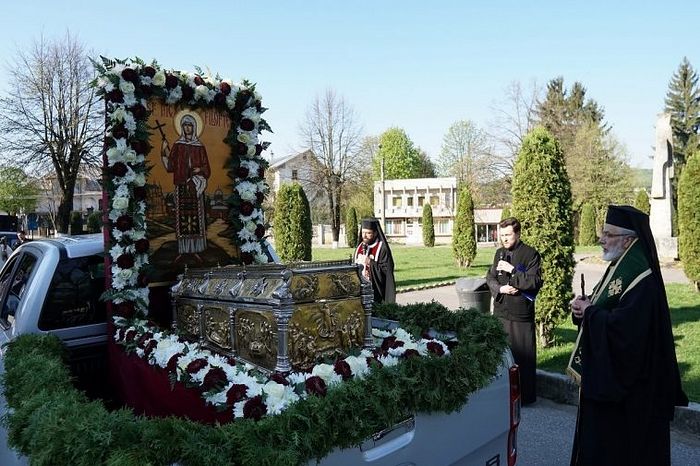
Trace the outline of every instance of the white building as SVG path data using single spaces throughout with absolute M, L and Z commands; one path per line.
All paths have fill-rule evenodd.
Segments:
M 458 197 L 456 177 L 445 177 L 443 178 L 425 178 L 376 181 L 374 187 L 374 211 L 377 218 L 384 218 L 384 230 L 389 239 L 396 242 L 408 244 L 422 244 L 422 223 L 423 205 L 430 204 L 432 208 L 436 244 L 451 244 Z M 478 208 L 474 210 L 475 222 L 475 236 L 479 245 L 494 245 L 498 240 L 498 224 L 502 213 L 502 208 Z
M 316 183 L 314 183 L 314 169 L 319 163 L 314 153 L 310 149 L 302 152 L 271 161 L 268 170 L 272 178 L 271 187 L 271 192 L 276 193 L 284 182 L 299 182 L 302 186 L 310 202 L 314 198 L 318 195 L 318 188 Z

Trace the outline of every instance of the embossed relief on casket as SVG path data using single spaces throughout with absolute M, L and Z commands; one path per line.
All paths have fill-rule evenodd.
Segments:
M 328 286 L 330 295 L 334 297 L 340 297 L 359 296 L 361 289 L 361 285 L 359 277 L 355 271 L 343 272 L 334 273 L 332 272 L 327 274 Z
M 266 312 L 246 310 L 238 310 L 235 318 L 236 326 L 236 340 L 235 344 L 237 352 L 240 357 L 260 366 L 267 368 L 271 370 L 275 367 L 277 355 L 277 327 L 274 315 L 270 312 Z
M 270 298 L 273 292 L 280 286 L 282 280 L 266 277 L 268 276 L 262 276 L 258 277 L 247 277 L 240 290 L 239 296 L 244 297 L 260 299 L 265 299 Z
M 231 351 L 235 348 L 231 336 L 229 317 L 230 313 L 227 306 L 221 305 L 205 305 L 202 310 L 204 325 L 204 336 L 206 341 L 210 342 L 224 350 Z
M 347 354 L 352 348 L 362 348 L 364 336 L 364 311 L 360 301 L 356 299 L 347 299 L 338 301 L 303 304 L 295 307 L 289 323 L 289 339 L 288 350 L 291 363 L 294 369 L 304 370 L 311 368 L 320 358 L 333 357 Z
M 200 314 L 195 304 L 187 301 L 180 301 L 177 306 L 176 317 L 176 322 L 177 328 L 187 336 L 198 338 L 200 334 Z
M 292 296 L 295 301 L 303 301 L 317 299 L 319 292 L 319 277 L 315 274 L 299 274 L 293 276 L 290 285 Z

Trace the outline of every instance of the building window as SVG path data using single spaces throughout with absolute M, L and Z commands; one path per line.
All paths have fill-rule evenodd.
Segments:
M 403 235 L 403 225 L 401 220 L 387 220 L 385 225 L 386 229 L 386 234 L 393 236 Z
M 497 242 L 498 238 L 497 224 L 476 224 L 476 232 L 477 236 L 476 238 L 478 242 Z
M 400 196 L 394 196 L 392 199 L 392 206 L 395 207 L 401 207 L 402 205 L 402 200 Z
M 424 205 L 425 197 L 423 196 L 418 196 L 418 207 L 422 207 Z
M 452 233 L 449 220 L 444 219 L 440 219 L 434 221 L 435 234 L 440 235 L 449 235 Z
M 433 208 L 434 207 L 438 206 L 440 202 L 439 200 L 439 196 L 437 195 L 431 195 L 430 198 L 430 204 Z
M 298 170 L 294 169 L 292 171 L 291 177 L 292 181 L 297 181 L 298 179 Z
M 412 196 L 408 196 L 406 200 L 407 200 L 407 207 L 413 207 L 413 202 L 414 200 Z

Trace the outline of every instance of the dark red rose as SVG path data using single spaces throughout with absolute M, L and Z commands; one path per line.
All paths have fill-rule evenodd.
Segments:
M 116 228 L 122 232 L 130 230 L 133 226 L 133 219 L 128 215 L 123 215 L 119 217 L 118 217 L 116 221 Z
M 403 353 L 403 357 L 407 359 L 409 358 L 416 357 L 420 357 L 420 353 L 415 349 L 408 349 Z
M 278 372 L 274 372 L 270 377 L 270 380 L 277 383 L 282 385 L 287 386 L 289 385 L 289 381 L 286 379 L 284 375 Z
M 381 346 L 381 350 L 386 353 L 389 349 L 393 349 L 404 346 L 404 342 L 397 340 L 395 336 L 389 336 L 384 339 Z
M 132 254 L 123 254 L 118 257 L 117 260 L 117 264 L 120 268 L 125 269 L 126 269 L 130 268 L 134 266 L 134 258 Z
M 199 358 L 192 361 L 187 365 L 186 370 L 189 374 L 193 374 L 198 372 L 208 365 L 208 363 L 206 359 L 202 358 Z
M 195 76 L 194 79 L 194 83 L 197 85 L 202 85 L 204 84 L 204 80 L 199 76 Z
M 240 123 L 240 127 L 245 131 L 252 131 L 255 127 L 254 121 L 248 118 L 243 118 Z
M 305 388 L 307 393 L 319 396 L 325 396 L 327 392 L 327 387 L 325 381 L 321 377 L 317 376 L 312 376 L 305 380 Z
M 123 102 L 124 95 L 122 91 L 116 88 L 106 94 L 106 97 L 108 101 L 112 102 L 119 103 Z
M 135 307 L 134 302 L 130 301 L 125 301 L 120 303 L 113 305 L 113 310 L 116 315 L 129 319 L 135 315 Z
M 148 112 L 147 108 L 140 104 L 137 104 L 133 106 L 129 108 L 129 109 L 133 115 L 136 120 L 144 120 L 146 117 Z
M 350 366 L 346 361 L 342 360 L 337 360 L 334 365 L 334 372 L 342 377 L 343 380 L 348 380 L 352 378 L 352 372 Z
M 146 66 L 142 68 L 142 74 L 148 77 L 152 78 L 155 76 L 156 72 L 155 68 L 154 68 L 151 66 Z
M 235 151 L 237 155 L 245 155 L 247 154 L 248 148 L 246 144 L 239 142 L 235 144 Z
M 133 188 L 133 194 L 136 199 L 140 201 L 141 200 L 145 200 L 147 196 L 147 191 L 145 186 L 138 186 Z
M 228 390 L 226 395 L 228 404 L 232 405 L 244 399 L 247 393 L 248 387 L 244 384 L 233 384 Z
M 147 275 L 143 273 L 140 273 L 137 278 L 137 285 L 144 288 L 147 287 L 150 281 Z
M 258 191 L 257 193 L 256 191 L 256 200 L 258 204 L 262 204 L 264 200 L 265 196 L 266 195 L 262 192 Z
M 241 255 L 241 260 L 243 264 L 248 265 L 252 264 L 254 260 L 254 257 L 251 253 L 247 252 L 242 252 Z
M 144 155 L 150 150 L 150 146 L 149 145 L 146 141 L 140 140 L 136 139 L 138 140 L 132 140 L 130 143 L 131 148 L 139 154 L 144 154 Z
M 178 361 L 181 356 L 183 356 L 183 353 L 178 352 L 172 356 L 171 357 L 168 361 L 166 366 L 166 370 L 173 372 L 176 370 Z
M 264 237 L 266 230 L 264 225 L 260 224 L 258 224 L 255 231 L 255 234 L 258 239 L 262 239 Z
M 251 215 L 253 212 L 254 208 L 253 204 L 247 201 L 243 201 L 241 204 L 240 209 L 242 215 L 247 216 Z
M 263 178 L 264 178 L 264 175 L 265 171 L 264 167 L 260 166 L 259 165 L 258 172 L 258 177 Z M 256 155 L 260 155 L 257 153 L 257 149 L 258 145 L 256 145 Z
M 144 238 L 137 240 L 134 244 L 136 252 L 142 254 L 148 252 L 150 245 L 149 240 L 145 238 Z
M 371 368 L 375 366 L 381 368 L 383 365 L 378 359 L 377 357 L 368 357 L 366 358 L 367 366 Z
M 236 359 L 235 358 L 231 356 L 227 356 L 226 359 L 226 360 L 231 366 L 235 366 L 237 363 Z
M 119 139 L 128 137 L 128 131 L 124 125 L 122 124 L 118 124 L 120 125 L 115 125 L 112 129 L 112 135 L 114 139 Z
M 134 339 L 137 333 L 135 329 L 131 329 L 127 331 L 126 330 L 124 337 L 124 341 L 126 342 L 130 342 L 134 341 Z
M 188 85 L 183 85 L 182 88 L 182 99 L 186 101 L 192 100 L 194 96 L 194 89 Z
M 443 356 L 444 354 L 444 350 L 442 346 L 438 343 L 434 341 L 432 341 L 427 343 L 427 347 L 428 351 L 438 356 Z
M 225 372 L 222 368 L 218 367 L 214 367 L 208 371 L 203 380 L 202 385 L 202 390 L 205 392 L 209 391 L 215 388 L 220 388 L 224 386 L 227 382 L 227 377 Z
M 152 332 L 144 332 L 137 340 L 137 346 L 144 348 L 147 341 L 154 337 Z
M 147 99 L 153 94 L 153 89 L 151 85 L 142 85 L 140 88 L 142 96 L 143 97 Z
M 116 176 L 121 177 L 125 176 L 128 170 L 126 165 L 125 164 L 121 162 L 116 162 L 110 169 L 111 172 L 113 176 Z
M 239 178 L 247 178 L 249 173 L 249 169 L 248 168 L 243 166 L 239 166 L 236 170 L 236 176 Z
M 226 102 L 226 97 L 224 94 L 218 93 L 214 95 L 214 101 L 215 105 L 220 106 L 224 106 Z
M 121 72 L 121 77 L 125 80 L 133 83 L 137 82 L 138 78 L 138 74 L 137 73 L 134 69 L 130 68 L 126 68 Z
M 225 82 L 221 82 L 219 87 L 221 92 L 224 96 L 228 96 L 231 92 L 231 85 Z
M 146 358 L 150 357 L 151 354 L 155 349 L 158 343 L 157 341 L 153 339 L 148 342 L 144 348 L 144 354 Z
M 244 418 L 248 419 L 259 420 L 267 413 L 267 407 L 264 402 L 261 395 L 258 395 L 245 402 L 243 409 Z
M 256 156 L 261 154 L 263 150 L 263 148 L 261 144 L 256 144 L 255 147 L 255 154 Z M 260 175 L 261 177 L 263 176 L 261 175 Z
M 169 89 L 174 89 L 179 84 L 179 80 L 177 76 L 170 74 L 166 74 L 165 86 Z

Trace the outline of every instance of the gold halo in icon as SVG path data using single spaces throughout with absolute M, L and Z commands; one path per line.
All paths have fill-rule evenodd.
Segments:
M 177 113 L 174 118 L 173 121 L 178 136 L 181 136 L 182 129 L 181 128 L 181 121 L 184 116 L 188 115 L 195 119 L 196 123 L 196 135 L 198 139 L 203 131 L 203 120 L 196 112 L 186 109 Z

